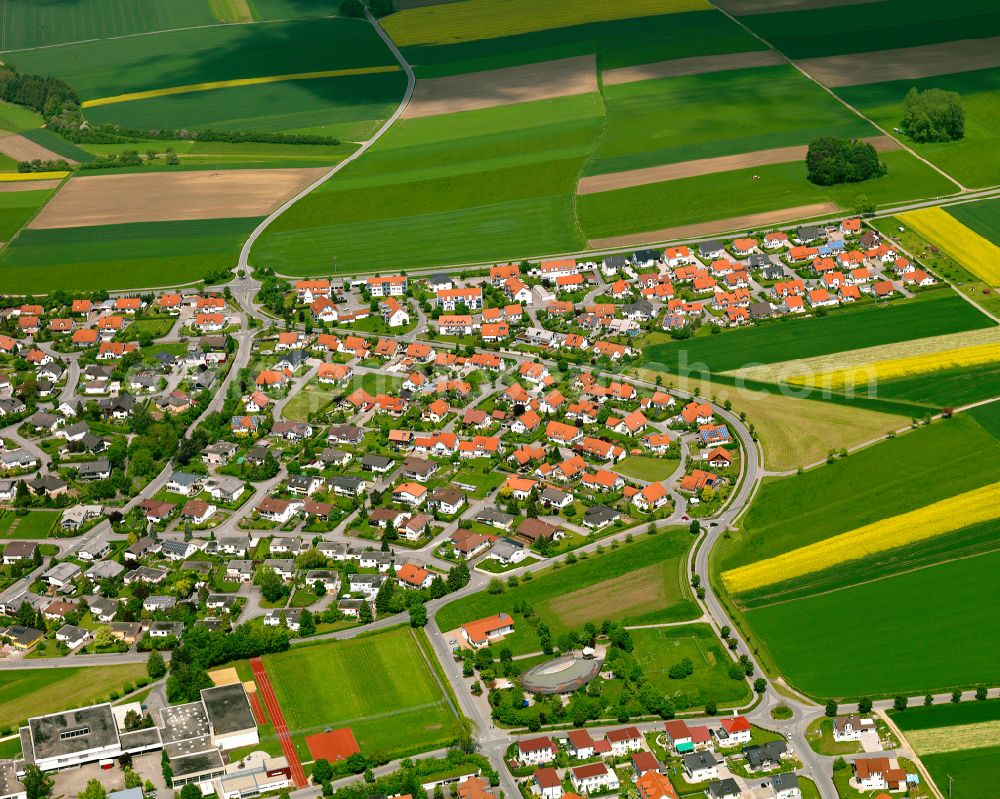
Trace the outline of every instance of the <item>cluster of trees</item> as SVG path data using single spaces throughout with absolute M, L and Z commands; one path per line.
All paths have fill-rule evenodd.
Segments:
M 34 159 L 30 161 L 22 161 L 18 162 L 18 172 L 23 174 L 26 173 L 59 171 L 69 171 L 70 167 L 67 161 L 63 159 L 49 160 Z
M 956 141 L 964 136 L 965 115 L 961 97 L 958 93 L 934 88 L 921 91 L 913 86 L 904 98 L 904 115 L 901 128 L 910 138 L 919 143 Z
M 80 169 L 86 170 L 132 168 L 141 166 L 145 163 L 150 164 L 154 162 L 158 156 L 156 152 L 151 150 L 146 153 L 144 162 L 142 155 L 136 150 L 130 149 L 119 153 L 96 158 L 88 162 L 81 164 Z M 165 163 L 170 166 L 180 165 L 180 160 L 172 148 L 168 148 L 165 153 Z
M 182 642 L 173 652 L 167 680 L 167 696 L 171 703 L 195 701 L 200 697 L 200 691 L 213 685 L 206 670 L 227 662 L 255 657 L 288 649 L 291 635 L 286 628 L 255 627 L 244 623 L 230 632 L 212 631 L 197 626 L 188 629 Z
M 53 77 L 19 73 L 12 64 L 4 64 L 0 69 L 0 100 L 29 107 L 44 117 L 48 117 L 59 113 L 66 104 L 74 105 L 79 103 L 79 99 L 73 88 L 65 82 Z
M 809 182 L 819 185 L 832 185 L 859 182 L 883 176 L 888 172 L 884 162 L 880 161 L 874 148 L 870 143 L 857 139 L 843 139 L 835 137 L 822 137 L 809 144 L 806 161 Z

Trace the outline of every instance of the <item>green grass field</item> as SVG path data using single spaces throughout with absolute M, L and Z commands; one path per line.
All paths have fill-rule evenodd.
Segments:
M 954 417 L 882 442 L 830 464 L 790 477 L 766 480 L 742 522 L 742 532 L 726 542 L 717 554 L 717 564 L 722 571 L 770 557 L 1000 480 L 1000 443 L 973 419 L 961 414 Z M 975 469 L 957 469 L 954 464 L 963 462 L 971 451 L 985 454 Z
M 13 510 L 1 510 L 0 515 L 0 538 L 38 539 L 46 538 L 50 535 L 61 515 L 61 511 L 32 510 L 25 516 L 17 516 Z
M 903 711 L 888 710 L 888 714 L 899 729 L 903 732 L 980 723 L 1000 720 L 1000 698 L 991 700 L 942 705 L 910 707 Z
M 100 668 L 82 667 L 75 668 L 3 670 L 0 674 L 0 727 L 13 727 L 33 716 L 107 700 L 110 691 L 120 691 L 125 685 L 133 684 L 137 678 L 146 676 L 146 667 L 144 663 L 119 666 L 105 666 Z
M 633 455 L 624 459 L 614 466 L 615 471 L 628 477 L 632 477 L 647 481 L 661 481 L 672 475 L 679 463 L 677 459 L 661 458 Z
M 234 143 L 185 140 L 167 142 L 154 140 L 142 140 L 129 145 L 143 154 L 151 149 L 161 154 L 170 146 L 176 153 L 184 169 L 304 167 L 329 166 L 341 161 L 357 149 L 357 145 L 345 140 L 338 145 L 301 145 L 246 142 Z M 88 144 L 86 151 L 97 156 L 117 154 L 122 151 L 122 144 Z M 162 154 L 152 167 L 146 165 L 142 170 L 176 170 L 176 167 L 166 167 Z M 105 173 L 121 173 L 126 170 L 105 170 Z M 101 174 L 100 170 L 88 174 Z M 356 123 L 344 123 L 349 126 Z
M 949 776 L 953 779 L 952 786 L 951 799 L 992 799 L 996 794 L 996 776 L 1000 771 L 1000 746 L 995 746 L 959 751 L 922 755 L 921 760 L 939 786 L 947 786 Z
M 949 206 L 944 209 L 952 216 L 983 237 L 1000 246 L 1000 203 L 996 200 L 982 200 Z
M 607 108 L 608 124 L 594 155 L 584 169 L 587 176 L 807 143 L 820 136 L 868 137 L 878 132 L 789 65 L 720 72 L 605 86 L 603 92 Z M 739 120 L 739 124 L 727 124 L 718 114 L 723 107 L 728 120 Z
M 877 204 L 888 204 L 916 198 L 944 196 L 956 191 L 954 184 L 904 151 L 892 151 L 880 155 L 889 168 L 886 176 L 864 182 L 825 187 L 807 182 L 805 162 L 790 162 L 704 175 L 581 196 L 576 200 L 581 229 L 589 239 L 633 233 L 639 233 L 756 213 L 775 211 L 817 203 L 831 202 L 848 211 L 856 207 L 858 197 L 864 195 Z
M 1000 182 L 1000 165 L 993 156 L 1000 141 L 1000 70 L 996 68 L 913 80 L 904 80 L 835 89 L 837 93 L 886 129 L 900 126 L 903 118 L 903 99 L 910 88 L 926 89 L 935 88 L 958 92 L 961 96 L 966 118 L 964 138 L 956 142 L 922 144 L 910 143 L 916 151 L 969 187 L 990 186 Z
M 949 291 L 919 294 L 915 299 L 883 306 L 870 305 L 837 311 L 821 318 L 802 318 L 731 330 L 716 335 L 654 345 L 644 351 L 645 367 L 675 372 L 683 362 L 716 373 L 739 369 L 749 364 L 774 363 L 925 337 L 988 327 L 991 321 L 963 300 Z
M 166 3 L 152 3 L 141 0 L 77 0 L 71 4 L 42 2 L 38 0 L 0 0 L 0 18 L 5 22 L 0 29 L 0 51 L 119 36 L 200 25 L 210 25 L 216 21 L 212 15 L 207 0 L 172 0 Z M 15 60 L 5 56 L 3 60 Z
M 247 0 L 255 20 L 278 20 L 311 17 L 324 17 L 333 15 L 338 12 L 340 3 L 335 0 Z
M 407 626 L 349 640 L 295 648 L 287 652 L 265 657 L 264 661 L 278 700 L 300 752 L 304 751 L 303 736 L 333 727 L 350 726 L 363 753 L 378 752 L 390 758 L 436 748 L 449 742 L 454 734 L 454 717 L 443 694 L 422 654 L 414 633 Z
M 982 426 L 996 438 L 1000 439 L 1000 401 L 999 401 L 980 406 L 969 411 L 969 415 L 973 417 Z
M 28 191 L 0 192 L 0 241 L 8 241 L 45 203 L 53 193 L 52 189 Z
M 24 106 L 20 106 L 5 102 L 0 102 L 0 131 L 16 133 L 40 126 L 43 121 L 39 115 Z
M 579 170 L 600 129 L 602 109 L 598 95 L 581 95 L 490 109 L 401 121 L 367 154 L 280 217 L 258 241 L 253 252 L 254 263 L 287 274 L 314 274 L 328 272 L 335 256 L 339 272 L 481 261 L 577 249 L 584 246 L 573 217 L 573 194 Z M 385 241 L 396 241 L 402 246 L 386 249 Z
M 881 0 L 858 14 L 847 13 L 838 5 L 815 9 L 745 16 L 740 20 L 787 55 L 795 59 L 908 47 L 964 39 L 1000 35 L 1000 14 L 995 3 L 990 0 L 970 0 L 949 4 L 942 4 L 933 0 Z M 804 31 L 823 31 L 823 36 L 803 36 Z
M 1000 551 L 961 560 L 952 561 L 845 589 L 748 611 L 746 617 L 757 645 L 765 646 L 783 676 L 794 686 L 815 697 L 848 697 L 948 689 L 952 687 L 995 683 L 1000 677 L 1000 638 L 981 634 L 1000 623 L 1000 608 L 994 600 L 993 576 L 1000 567 Z M 879 648 L 885 646 L 884 656 L 876 655 Z
M 730 679 L 728 670 L 733 661 L 709 627 L 703 623 L 677 627 L 637 629 L 630 632 L 635 647 L 633 654 L 649 680 L 668 697 L 680 691 L 688 696 L 692 706 L 702 706 L 710 700 L 721 706 L 743 704 L 750 699 L 750 690 L 745 681 Z M 670 679 L 668 673 L 671 666 L 679 662 L 684 658 L 690 658 L 694 665 L 694 674 L 681 680 Z
M 241 245 L 259 219 L 230 219 L 148 223 L 47 230 L 25 230 L 11 247 L 0 254 L 0 280 L 10 292 L 46 293 L 55 285 L 71 290 L 144 288 L 198 281 L 211 269 L 229 268 L 235 264 Z
M 499 596 L 482 592 L 451 602 L 438 611 L 436 619 L 441 630 L 451 630 L 463 623 L 508 610 L 515 601 L 528 601 L 556 635 L 571 629 L 578 629 L 588 622 L 599 623 L 606 619 L 624 621 L 634 624 L 682 621 L 697 617 L 698 611 L 688 588 L 684 574 L 687 550 L 691 543 L 691 537 L 687 530 L 663 530 L 654 537 L 643 536 L 635 542 L 556 570 L 549 569 L 529 582 L 525 582 Z
M 59 156 L 84 163 L 93 159 L 87 151 L 68 141 L 57 134 L 44 128 L 34 128 L 21 132 L 24 137 L 41 145 L 54 152 Z

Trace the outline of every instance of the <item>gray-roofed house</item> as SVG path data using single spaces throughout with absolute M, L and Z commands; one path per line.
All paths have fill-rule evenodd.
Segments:
M 752 772 L 771 769 L 779 766 L 782 758 L 787 754 L 787 746 L 784 740 L 768 741 L 764 744 L 745 747 L 743 751 L 748 771 Z
M 714 260 L 723 256 L 724 250 L 724 246 L 722 240 L 708 240 L 701 242 L 698 246 L 698 253 L 701 258 Z
M 710 783 L 706 789 L 706 793 L 709 799 L 741 799 L 742 795 L 742 790 L 733 778 L 728 778 L 721 780 L 717 780 Z
M 771 781 L 771 786 L 775 799 L 799 799 L 802 795 L 797 775 L 790 772 L 775 775 Z
M 588 508 L 585 513 L 583 519 L 583 525 L 591 529 L 600 529 L 617 521 L 620 517 L 620 512 L 612 508 L 599 504 Z

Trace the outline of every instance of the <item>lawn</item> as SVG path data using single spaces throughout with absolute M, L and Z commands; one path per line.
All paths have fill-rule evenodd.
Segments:
M 839 5 L 830 5 L 822 8 L 746 16 L 741 20 L 782 52 L 794 59 L 907 47 L 972 38 L 1000 35 L 1000 15 L 993 0 L 965 0 L 961 3 L 943 4 L 934 0 L 881 0 L 858 14 L 845 14 Z M 822 36 L 802 36 L 803 31 L 822 31 Z
M 906 152 L 897 150 L 880 154 L 888 169 L 887 176 L 862 182 L 828 187 L 814 185 L 807 180 L 805 162 L 789 162 L 723 172 L 580 196 L 577 205 L 582 230 L 589 239 L 644 232 L 828 202 L 846 210 L 855 208 L 859 197 L 863 195 L 877 205 L 895 203 L 910 199 L 945 196 L 958 190 L 954 184 Z
M 679 365 L 687 364 L 689 372 L 698 377 L 702 371 L 718 373 L 731 371 L 750 365 L 777 363 L 944 334 L 990 327 L 992 321 L 949 290 L 919 294 L 915 299 L 883 305 L 868 305 L 839 310 L 820 318 L 797 318 L 729 330 L 717 335 L 665 343 L 646 348 L 644 352 L 644 367 L 658 370 L 677 372 Z
M 838 94 L 886 129 L 899 127 L 903 118 L 903 99 L 910 88 L 926 89 L 937 88 L 960 93 L 965 114 L 965 136 L 957 142 L 919 144 L 907 141 L 917 152 L 969 187 L 989 186 L 1000 182 L 1000 165 L 994 155 L 1000 143 L 1000 114 L 997 110 L 1000 99 L 1000 69 L 995 68 L 919 79 L 911 79 L 835 89 Z
M 47 230 L 25 230 L 11 247 L 0 254 L 0 280 L 9 292 L 46 293 L 54 285 L 70 290 L 147 288 L 198 281 L 209 271 L 234 266 L 241 244 L 260 220 L 240 218 L 232 219 L 142 223 Z
M 632 624 L 682 621 L 697 617 L 698 612 L 685 579 L 686 555 L 692 540 L 687 530 L 664 530 L 652 537 L 642 534 L 638 540 L 557 570 L 549 569 L 501 595 L 493 595 L 482 592 L 448 603 L 437 612 L 436 620 L 441 630 L 451 630 L 463 623 L 501 612 L 509 612 L 514 602 L 527 601 L 555 635 L 581 627 L 588 622 L 599 623 L 606 619 L 623 621 Z
M 463 483 L 477 487 L 471 494 L 477 498 L 482 498 L 503 483 L 506 477 L 503 473 L 495 470 L 491 460 L 486 458 L 477 458 L 466 462 L 462 469 L 452 479 L 452 483 Z
M 0 192 L 0 242 L 8 241 L 24 224 L 28 222 L 53 194 L 52 190 Z
M 713 701 L 721 707 L 743 704 L 750 699 L 750 690 L 745 681 L 729 678 L 728 670 L 733 661 L 709 627 L 703 623 L 678 627 L 637 629 L 630 632 L 635 647 L 633 654 L 646 676 L 656 688 L 669 697 L 678 692 L 686 694 L 692 706 L 704 706 L 706 702 Z M 685 658 L 689 658 L 694 664 L 694 674 L 681 680 L 669 679 L 669 668 Z
M 766 648 L 781 674 L 794 686 L 813 696 L 838 698 L 948 689 L 952 687 L 995 683 L 1000 677 L 1000 639 L 981 634 L 1000 623 L 1000 608 L 995 601 L 992 576 L 1000 569 L 1000 551 L 961 560 L 953 561 L 844 589 L 749 611 L 745 615 L 754 635 L 754 644 Z M 883 645 L 891 645 L 892 657 L 872 656 Z M 825 657 L 821 653 L 835 653 L 837 657 Z M 863 620 L 863 631 L 859 631 L 858 620 Z
M 123 687 L 146 675 L 145 663 L 117 666 L 40 669 L 0 670 L 0 729 L 14 727 L 29 717 L 90 704 L 99 701 L 107 701 L 109 692 L 116 691 L 120 693 Z
M 61 511 L 30 510 L 26 516 L 17 516 L 13 510 L 0 510 L 0 538 L 36 539 L 46 538 L 50 535 L 61 515 Z
M 831 464 L 794 476 L 766 480 L 742 523 L 742 532 L 724 543 L 715 556 L 720 571 L 761 560 L 979 487 L 1000 480 L 1000 443 L 972 418 L 960 415 L 876 444 Z M 954 464 L 964 462 L 970 452 L 983 453 L 975 469 L 956 469 Z
M 4 24 L 0 31 L 0 50 L 31 48 L 56 44 L 201 25 L 209 25 L 215 22 L 206 0 L 175 0 L 165 3 L 152 3 L 141 0 L 77 0 L 71 4 L 4 0 L 0 7 L 3 13 Z
M 573 215 L 573 196 L 579 171 L 601 128 L 602 107 L 598 94 L 583 95 L 400 121 L 370 152 L 283 214 L 258 240 L 252 254 L 254 263 L 289 275 L 329 273 L 334 257 L 338 272 L 475 262 L 578 249 L 584 245 Z M 385 241 L 405 242 L 405 247 L 385 248 Z
M 282 416 L 286 419 L 293 421 L 307 421 L 311 414 L 315 413 L 326 407 L 338 396 L 343 392 L 339 390 L 329 390 L 325 387 L 312 386 L 308 385 L 292 397 L 282 410 Z
M 380 753 L 389 758 L 433 749 L 448 743 L 454 734 L 452 713 L 410 627 L 401 627 L 348 640 L 295 648 L 287 652 L 265 657 L 264 661 L 277 697 L 296 743 L 302 752 L 301 740 L 304 735 L 350 725 L 363 753 Z
M 788 64 L 779 66 L 718 72 L 605 86 L 603 92 L 607 109 L 607 127 L 594 154 L 584 170 L 587 176 L 807 143 L 820 136 L 864 137 L 877 135 L 877 131 Z M 725 107 L 728 119 L 740 120 L 739 124 L 719 124 L 719 107 Z
M 614 466 L 614 470 L 625 476 L 635 478 L 649 482 L 662 481 L 674 473 L 680 461 L 676 459 L 631 455 Z

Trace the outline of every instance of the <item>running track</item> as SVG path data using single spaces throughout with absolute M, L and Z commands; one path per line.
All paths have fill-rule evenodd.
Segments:
M 291 774 L 297 788 L 307 787 L 308 783 L 306 778 L 281 709 L 261 658 L 257 657 L 251 659 L 250 663 L 259 693 L 270 717 L 283 752 L 291 768 Z

